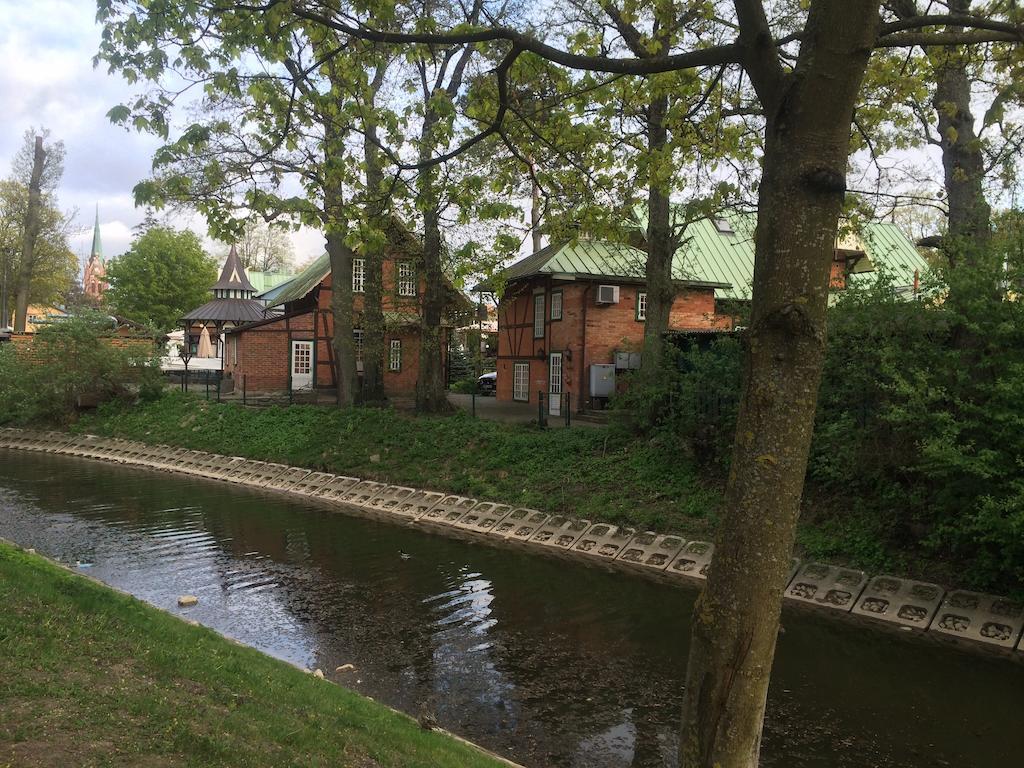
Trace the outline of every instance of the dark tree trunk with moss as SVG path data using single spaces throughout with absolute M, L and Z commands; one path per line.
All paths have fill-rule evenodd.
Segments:
M 337 402 L 339 407 L 350 407 L 355 403 L 357 388 L 356 365 L 353 332 L 353 293 L 352 289 L 353 253 L 345 241 L 345 232 L 339 223 L 344 221 L 344 193 L 341 184 L 331 178 L 324 181 L 324 209 L 327 251 L 331 267 L 333 332 L 332 341 L 335 358 L 337 389 Z M 332 152 L 340 152 L 343 136 L 328 117 L 325 122 L 324 159 L 325 170 L 331 167 Z
M 33 162 L 28 189 L 29 193 L 23 228 L 21 263 L 16 285 L 14 331 L 18 333 L 25 333 L 32 279 L 35 267 L 35 249 L 41 226 L 42 188 L 42 177 L 46 155 L 42 136 L 36 136 L 34 145 Z M 2 318 L 5 326 L 7 318 Z
M 425 281 L 425 291 L 422 308 L 421 337 L 418 375 L 416 387 L 416 408 L 422 412 L 440 412 L 448 409 L 442 351 L 443 332 L 441 324 L 446 302 L 446 295 L 441 258 L 442 246 L 439 223 L 440 216 L 435 204 L 424 212 L 423 270 Z
M 353 253 L 345 243 L 341 233 L 329 230 L 326 239 L 332 277 L 332 297 L 331 306 L 334 326 L 332 340 L 336 363 L 337 393 L 337 402 L 340 407 L 349 407 L 355 403 L 357 388 L 357 378 L 353 332 L 352 271 Z
M 663 157 L 668 141 L 666 122 L 669 100 L 668 95 L 652 95 L 647 121 L 649 166 L 648 196 L 647 257 L 645 271 L 647 301 L 642 364 L 644 372 L 653 373 L 660 368 L 664 335 L 668 329 L 670 313 L 675 294 L 672 278 L 672 262 L 675 248 L 671 225 L 670 202 L 661 164 L 668 161 Z
M 418 196 L 424 223 L 424 233 L 421 265 L 425 281 L 420 330 L 420 344 L 416 390 L 416 409 L 422 412 L 441 412 L 448 409 L 443 365 L 441 324 L 446 302 L 446 295 L 442 262 L 442 242 L 440 230 L 440 206 L 435 167 L 427 167 L 420 172 Z M 429 160 L 434 150 L 434 131 L 438 121 L 437 113 L 429 108 L 425 112 L 420 151 L 421 160 Z
M 791 558 L 825 348 L 825 320 L 830 270 L 844 190 L 853 109 L 876 33 L 879 6 L 870 0 L 812 3 L 796 68 L 789 74 L 781 69 L 760 4 L 739 2 L 746 69 L 766 110 L 766 133 L 757 230 L 752 315 L 746 341 L 746 366 L 731 468 L 710 576 L 695 606 L 684 706 L 680 762 L 682 768 L 755 768 L 758 764 L 764 712 L 779 623 L 783 592 Z
M 985 163 L 971 108 L 971 86 L 968 51 L 964 48 L 946 47 L 932 53 L 935 68 L 936 80 L 932 103 L 936 113 L 948 210 L 948 230 L 943 249 L 952 267 L 961 265 L 972 266 L 989 241 L 991 230 L 991 209 L 986 199 L 984 188 Z M 967 14 L 970 10 L 971 0 L 954 0 L 950 4 L 950 11 Z
M 364 403 L 382 403 L 387 399 L 384 389 L 385 327 L 383 311 L 383 266 L 389 240 L 385 240 L 382 246 L 364 250 L 366 274 L 365 280 L 364 308 L 362 318 L 363 340 L 363 374 L 362 397 Z M 387 203 L 384 187 L 384 176 L 378 146 L 377 123 L 374 110 L 374 100 L 383 82 L 387 67 L 378 65 L 370 85 L 369 108 L 364 117 L 364 156 L 368 217 L 372 228 L 390 238 L 391 232 L 390 222 L 386 220 Z

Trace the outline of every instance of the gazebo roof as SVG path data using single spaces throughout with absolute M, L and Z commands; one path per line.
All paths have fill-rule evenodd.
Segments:
M 265 319 L 264 306 L 258 301 L 252 299 L 224 298 L 218 298 L 210 301 L 186 314 L 182 319 L 186 321 L 197 322 L 233 322 L 238 324 L 252 322 Z
M 249 280 L 245 270 L 237 254 L 236 247 L 232 245 L 218 281 L 213 286 L 213 291 L 224 290 L 246 291 L 254 293 L 256 289 Z

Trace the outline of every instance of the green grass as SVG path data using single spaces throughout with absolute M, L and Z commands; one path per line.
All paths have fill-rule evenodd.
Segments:
M 354 693 L 227 640 L 205 628 L 191 626 L 152 607 L 0 542 L 0 766 L 317 766 L 421 768 L 494 768 L 502 764 L 442 734 L 423 730 L 413 721 Z
M 551 429 L 476 420 L 464 413 L 435 417 L 407 415 L 386 409 L 339 409 L 301 405 L 250 410 L 235 404 L 218 404 L 180 393 L 133 406 L 111 405 L 80 421 L 75 430 L 284 463 L 393 483 L 444 491 L 655 530 L 672 530 L 691 536 L 707 536 L 713 528 L 720 495 L 709 485 L 701 483 L 697 472 L 678 446 L 631 438 L 607 428 Z
M 460 494 L 660 532 L 674 532 L 695 540 L 713 537 L 721 501 L 720 488 L 725 478 L 698 469 L 683 447 L 664 437 L 635 437 L 613 427 L 540 430 L 536 426 L 476 420 L 463 412 L 441 416 L 416 416 L 387 409 L 341 409 L 304 405 L 254 409 L 174 392 L 156 401 L 132 405 L 112 403 L 81 419 L 74 430 L 283 463 L 393 483 Z M 797 554 L 803 558 L 971 587 L 970 572 L 922 548 L 918 542 L 895 540 L 884 519 L 860 509 L 856 499 L 826 497 L 811 485 L 807 487 L 797 539 Z

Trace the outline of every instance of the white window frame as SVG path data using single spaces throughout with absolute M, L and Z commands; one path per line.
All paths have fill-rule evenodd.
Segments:
M 530 362 L 515 362 L 513 365 L 513 400 L 523 402 L 529 402 L 530 366 Z
M 391 339 L 389 346 L 389 364 L 388 369 L 392 372 L 399 372 L 401 369 L 401 351 L 402 344 L 400 339 Z
M 551 291 L 551 299 L 549 305 L 549 316 L 551 321 L 558 321 L 562 320 L 563 314 L 563 293 L 561 290 Z
M 365 259 L 361 258 L 354 258 L 352 261 L 352 291 L 355 293 L 365 293 Z
M 646 321 L 647 311 L 647 293 L 642 291 L 637 293 L 636 314 L 636 319 L 639 321 Z
M 411 262 L 399 262 L 397 266 L 398 272 L 398 295 L 405 297 L 415 297 L 417 294 L 417 288 L 415 275 L 415 271 Z
M 354 355 L 357 362 L 362 362 L 363 358 L 364 333 L 363 329 L 353 329 L 353 341 Z
M 538 293 L 533 296 L 534 308 L 534 320 L 533 339 L 542 339 L 545 335 L 545 326 L 546 298 L 544 293 Z

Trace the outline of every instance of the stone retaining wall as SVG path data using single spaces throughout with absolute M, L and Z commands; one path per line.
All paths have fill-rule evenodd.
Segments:
M 534 552 L 567 557 L 668 582 L 697 585 L 704 581 L 714 553 L 713 543 L 554 515 L 538 510 L 235 457 L 88 435 L 1 429 L 0 447 L 76 456 L 193 475 L 301 497 L 325 506 L 400 523 L 415 525 L 451 536 L 482 540 L 496 545 L 525 547 Z M 817 609 L 830 614 L 937 639 L 961 640 L 966 646 L 994 651 L 1024 662 L 1024 607 L 1007 598 L 962 590 L 949 590 L 939 585 L 886 575 L 870 576 L 863 571 L 820 563 L 802 563 L 794 558 L 784 595 L 787 606 Z

